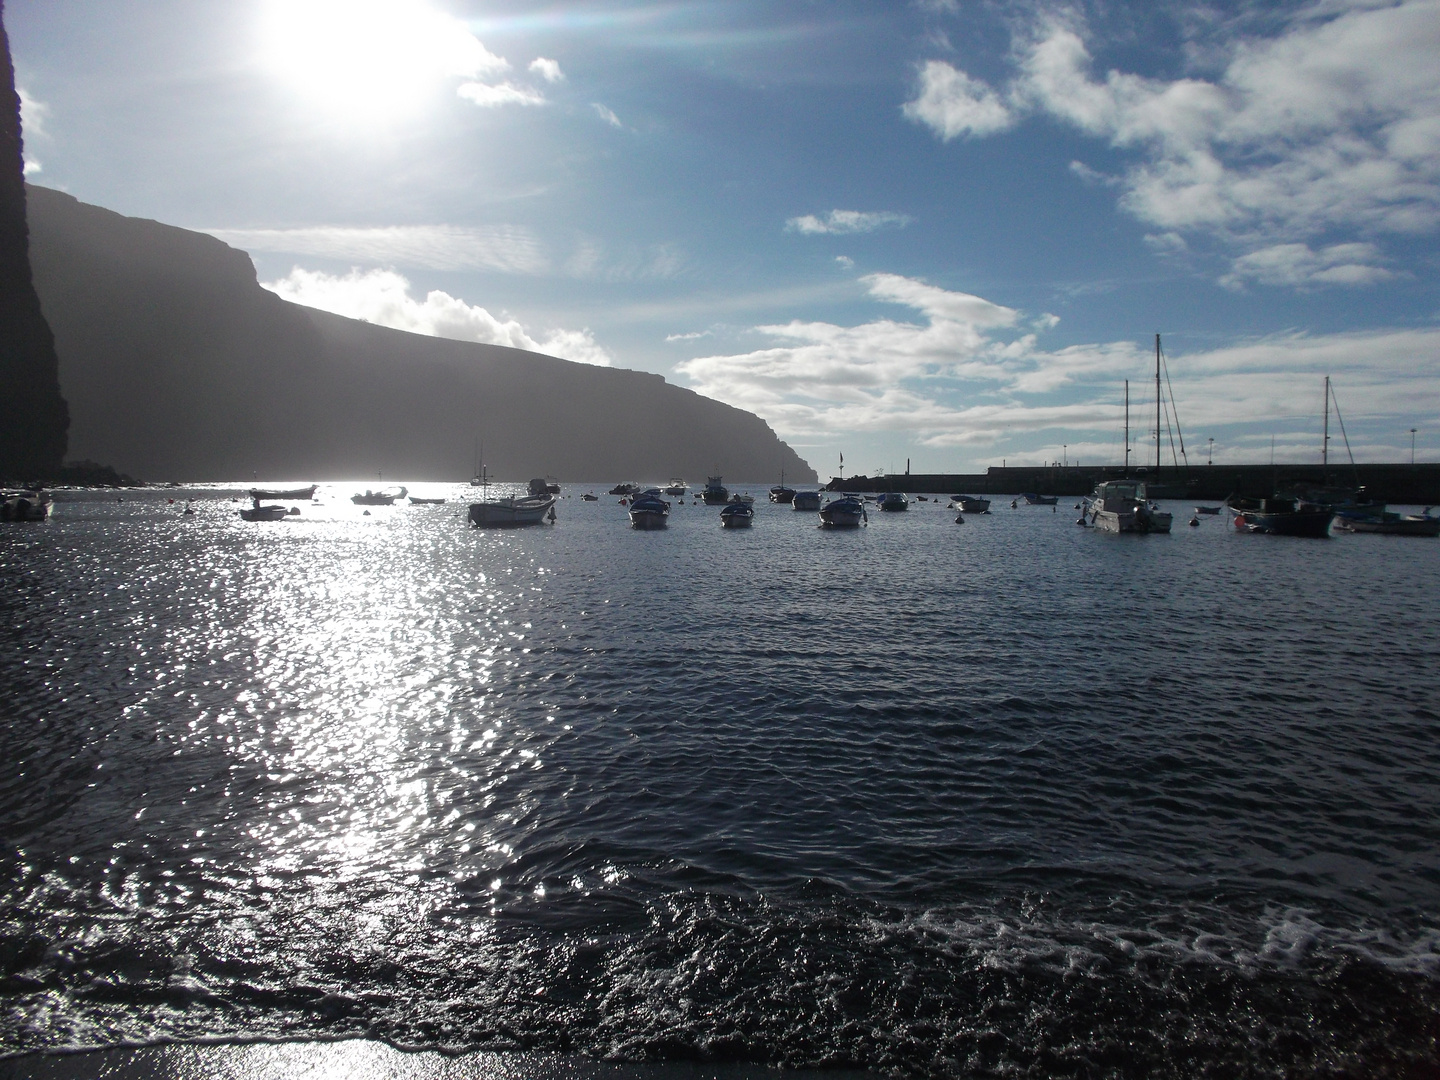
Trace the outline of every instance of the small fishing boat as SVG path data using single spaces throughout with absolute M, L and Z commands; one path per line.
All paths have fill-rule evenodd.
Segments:
M 1335 515 L 1334 508 L 1327 506 L 1320 506 L 1289 497 L 1250 498 L 1234 496 L 1227 503 L 1234 516 L 1234 524 L 1237 531 L 1301 537 L 1322 538 L 1329 536 L 1330 525 Z
M 794 489 L 786 487 L 784 483 L 784 473 L 782 469 L 779 483 L 769 489 L 769 499 L 772 503 L 785 504 L 792 504 L 796 493 Z
M 742 501 L 737 500 L 729 503 L 720 511 L 721 525 L 726 528 L 733 528 L 748 527 L 752 524 L 754 516 L 753 506 Z
M 657 487 L 637 493 L 630 501 L 629 514 L 632 528 L 640 530 L 650 530 L 667 528 L 671 504 L 661 497 L 661 492 Z
M 891 491 L 881 493 L 878 497 L 877 502 L 880 510 L 891 512 L 908 511 L 909 500 L 903 493 Z
M 868 515 L 862 499 L 852 494 L 846 494 L 827 503 L 819 512 L 823 527 L 836 528 L 859 527 L 863 521 L 868 523 Z
M 791 501 L 792 509 L 796 511 L 816 512 L 820 509 L 822 502 L 822 494 L 818 491 L 796 491 Z
M 663 493 L 671 496 L 683 498 L 688 492 L 688 487 L 683 479 L 679 478 L 671 478 L 668 485 L 663 489 Z
M 261 505 L 259 501 L 255 500 L 252 507 L 239 509 L 239 513 L 243 520 L 252 522 L 259 521 L 275 521 L 284 519 L 288 513 L 285 507 L 277 505 Z
M 722 476 L 708 477 L 703 496 L 705 505 L 723 505 L 729 502 L 730 497 L 728 489 L 724 487 Z
M 1196 505 L 1194 508 L 1195 513 L 1201 515 L 1219 515 L 1224 507 L 1217 506 L 1213 507 Z
M 637 483 L 624 482 L 616 485 L 606 493 L 612 495 L 628 496 L 636 494 L 640 489 Z
M 319 485 L 313 484 L 307 487 L 292 489 L 265 489 L 253 488 L 248 491 L 248 495 L 254 500 L 285 501 L 310 501 Z
M 0 498 L 0 521 L 27 522 L 43 522 L 49 517 L 52 507 L 52 500 L 48 492 L 31 489 L 6 490 Z
M 389 506 L 394 504 L 397 500 L 405 498 L 408 492 L 406 487 L 401 486 L 398 490 L 390 490 L 372 491 L 368 489 L 362 494 L 356 494 L 351 497 L 351 502 L 357 505 L 374 506 Z
M 968 495 L 952 495 L 951 500 L 961 513 L 985 514 L 989 512 L 990 500 Z
M 442 497 L 438 498 L 426 498 L 410 496 L 408 501 L 413 505 L 440 505 L 445 503 L 446 499 Z
M 1090 524 L 1099 530 L 1117 533 L 1170 533 L 1173 519 L 1170 513 L 1161 511 L 1148 500 L 1146 486 L 1143 482 L 1125 479 L 1098 483 L 1089 499 Z
M 586 493 L 581 496 L 582 501 L 592 501 L 590 502 L 598 501 L 598 496 L 592 493 Z
M 1430 516 L 1428 506 L 1425 512 L 1419 515 L 1405 515 L 1388 511 L 1367 515 L 1343 511 L 1336 514 L 1334 527 L 1343 531 L 1389 535 L 1434 537 L 1440 536 L 1440 516 Z
M 548 494 L 536 496 L 510 497 L 470 504 L 468 512 L 468 523 L 474 527 L 517 527 L 540 524 L 548 518 L 552 523 L 555 519 L 555 496 Z
M 1024 499 L 1028 505 L 1055 505 L 1058 501 L 1058 496 L 1051 496 L 1041 495 L 1034 493 L 1020 493 L 1020 497 Z

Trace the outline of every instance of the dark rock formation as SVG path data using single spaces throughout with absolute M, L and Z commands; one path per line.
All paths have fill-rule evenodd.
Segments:
M 58 192 L 31 186 L 30 217 L 35 281 L 58 343 L 61 381 L 72 408 L 72 452 L 154 480 L 366 478 L 456 480 L 470 476 L 477 439 L 492 473 L 509 480 L 550 474 L 569 481 L 661 480 L 672 475 L 698 480 L 716 471 L 736 480 L 813 479 L 814 472 L 756 416 L 666 383 L 659 375 L 584 365 L 511 348 L 452 341 L 396 331 L 287 303 L 259 286 L 249 256 L 211 237 L 89 206 Z
M 33 284 L 30 264 L 19 101 L 0 0 L 0 49 L 4 55 L 3 79 L 0 83 L 0 410 L 0 479 L 14 481 L 49 478 L 58 469 L 66 448 L 68 413 L 60 391 L 55 344 Z

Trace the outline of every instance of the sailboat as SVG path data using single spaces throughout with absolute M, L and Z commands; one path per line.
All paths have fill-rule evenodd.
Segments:
M 1146 483 L 1127 476 L 1123 479 L 1099 482 L 1087 501 L 1088 524 L 1101 531 L 1120 533 L 1170 533 L 1174 517 L 1151 503 Z M 1129 443 L 1129 384 L 1125 381 L 1125 454 L 1127 466 L 1130 452 Z M 1082 516 L 1080 523 L 1086 524 L 1086 518 Z
M 488 499 L 488 477 L 482 463 L 478 472 L 482 494 L 480 502 L 470 504 L 468 512 L 468 523 L 475 527 L 515 527 L 538 524 L 547 519 L 553 523 L 556 518 L 554 507 L 557 496 L 548 493 L 527 495 L 522 497 L 510 496 L 493 500 Z

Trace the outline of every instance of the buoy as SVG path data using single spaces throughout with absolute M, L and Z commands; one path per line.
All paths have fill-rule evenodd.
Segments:
M 958 513 L 955 519 L 955 523 L 959 524 L 964 523 L 964 516 Z
M 1083 515 L 1076 520 L 1076 524 L 1082 527 L 1086 527 L 1087 524 Z
M 371 516 L 371 511 L 367 510 L 364 511 L 362 516 Z
M 1198 516 L 1192 516 L 1189 522 L 1189 526 L 1195 527 L 1199 526 L 1200 522 Z

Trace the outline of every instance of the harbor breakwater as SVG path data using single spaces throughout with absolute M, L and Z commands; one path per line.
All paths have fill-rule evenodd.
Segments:
M 1220 500 L 1231 494 L 1258 496 L 1297 485 L 1361 487 L 1373 498 L 1391 503 L 1411 505 L 1440 505 L 1440 464 L 1387 464 L 1333 466 L 1297 464 L 1259 465 L 1203 465 L 1186 468 L 1131 469 L 1129 475 L 1149 482 L 1156 497 Z M 903 474 L 884 476 L 831 477 L 826 490 L 867 492 L 893 490 L 919 494 L 1011 494 L 1023 491 L 1049 495 L 1088 495 L 1099 481 L 1120 478 L 1124 473 L 1120 466 L 1086 467 L 1060 465 L 1043 467 L 993 467 L 980 474 Z

